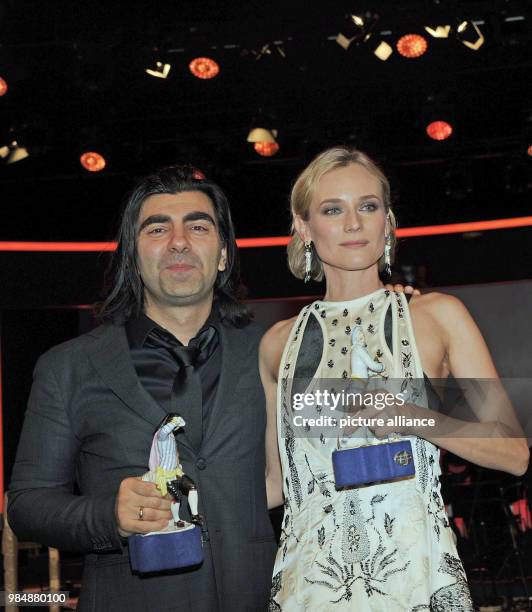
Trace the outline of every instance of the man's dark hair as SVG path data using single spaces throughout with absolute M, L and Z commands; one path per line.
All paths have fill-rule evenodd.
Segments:
M 225 270 L 219 271 L 214 286 L 214 306 L 218 311 L 221 319 L 229 322 L 238 327 L 245 325 L 251 318 L 249 311 L 238 299 L 241 290 L 238 253 L 229 206 L 226 196 L 218 185 L 204 177 L 200 171 L 191 166 L 170 166 L 157 171 L 141 179 L 131 193 L 125 205 L 117 238 L 118 246 L 112 257 L 106 276 L 106 296 L 102 303 L 96 306 L 96 316 L 103 322 L 123 323 L 133 316 L 137 316 L 142 312 L 144 304 L 144 286 L 138 270 L 137 261 L 137 226 L 142 205 L 148 197 L 158 194 L 174 194 L 183 192 L 196 191 L 204 193 L 212 201 L 221 243 L 226 248 L 227 258 Z

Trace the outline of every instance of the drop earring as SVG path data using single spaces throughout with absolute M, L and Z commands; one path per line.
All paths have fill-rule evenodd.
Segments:
M 389 276 L 391 276 L 391 240 L 389 234 L 386 238 L 384 252 L 384 272 Z
M 305 272 L 304 281 L 305 283 L 309 282 L 311 278 L 312 260 L 312 242 L 310 241 L 304 243 L 305 263 Z

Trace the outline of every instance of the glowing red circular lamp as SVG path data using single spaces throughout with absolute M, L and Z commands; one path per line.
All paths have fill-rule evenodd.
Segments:
M 189 65 L 189 69 L 194 76 L 201 79 L 210 79 L 215 77 L 220 71 L 219 65 L 213 60 L 209 58 L 204 57 L 200 57 L 192 60 Z
M 428 47 L 428 44 L 426 40 L 423 36 L 416 34 L 407 34 L 399 39 L 396 45 L 398 51 L 403 57 L 410 58 L 416 58 L 422 56 L 426 51 Z
M 527 150 L 528 155 L 532 157 L 532 145 L 530 145 Z
M 280 147 L 277 142 L 255 142 L 254 147 L 255 151 L 260 155 L 265 157 L 269 157 L 275 155 L 278 151 Z
M 439 120 L 430 123 L 426 128 L 426 132 L 429 137 L 434 140 L 441 141 L 446 139 L 450 137 L 453 131 L 452 125 L 445 121 Z
M 104 157 L 100 154 L 96 152 L 84 152 L 80 157 L 80 163 L 87 171 L 92 172 L 98 172 L 104 169 L 106 165 L 106 161 Z
M 8 86 L 6 81 L 1 77 L 0 78 L 0 97 L 6 94 L 8 90 Z

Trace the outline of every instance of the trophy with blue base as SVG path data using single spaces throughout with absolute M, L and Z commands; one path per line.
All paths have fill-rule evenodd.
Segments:
M 332 452 L 332 460 L 336 489 L 356 487 L 397 480 L 412 477 L 415 473 L 415 467 L 410 439 L 402 439 L 396 434 L 392 434 L 385 443 L 378 440 L 373 436 L 371 441 L 369 429 L 364 427 L 367 443 L 356 447 L 348 447 L 349 439 L 344 436 L 338 440 L 338 449 Z M 370 376 L 381 374 L 384 369 L 384 364 L 374 361 L 367 351 L 364 333 L 361 326 L 355 325 L 352 330 L 351 341 L 351 379 L 366 386 Z
M 133 535 L 128 538 L 131 567 L 135 571 L 142 573 L 158 572 L 196 566 L 203 562 L 203 552 L 201 536 L 202 517 L 198 514 L 198 492 L 193 480 L 184 474 L 181 466 L 174 433 L 185 425 L 184 419 L 177 414 L 168 414 L 154 435 L 149 460 L 149 470 L 141 479 L 155 483 L 162 496 L 169 493 L 172 498 L 171 506 L 172 518 L 165 529 L 160 531 Z M 179 515 L 180 505 L 186 494 L 191 516 L 191 522 L 182 520 Z

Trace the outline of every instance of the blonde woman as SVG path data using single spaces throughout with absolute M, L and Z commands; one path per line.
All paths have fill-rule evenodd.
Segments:
M 285 502 L 280 545 L 275 564 L 270 611 L 397 610 L 473 610 L 463 567 L 458 557 L 440 493 L 439 446 L 479 465 L 520 475 L 528 465 L 528 449 L 524 439 L 510 436 L 520 429 L 513 412 L 503 401 L 472 404 L 478 423 L 456 422 L 434 413 L 436 428 L 373 426 L 374 444 L 393 432 L 410 441 L 416 474 L 411 478 L 344 489 L 336 488 L 331 458 L 339 440 L 307 427 L 306 434 L 296 430 L 290 406 L 295 391 L 310 390 L 319 379 L 350 379 L 350 331 L 359 324 L 365 336 L 366 349 L 376 364 L 383 364 L 387 378 L 404 382 L 405 388 L 427 378 L 444 378 L 451 374 L 458 379 L 497 379 L 497 373 L 481 333 L 460 300 L 437 292 L 414 297 L 409 303 L 404 295 L 386 290 L 378 274 L 392 262 L 396 220 L 391 208 L 389 182 L 375 163 L 361 151 L 337 147 L 323 152 L 299 175 L 291 194 L 293 234 L 288 250 L 289 267 L 296 277 L 326 278 L 325 297 L 305 307 L 297 317 L 274 325 L 263 338 L 260 351 L 260 367 L 268 404 L 267 449 L 267 489 L 270 508 Z M 427 417 L 427 406 L 411 401 L 400 407 L 396 403 L 377 412 L 384 417 L 402 415 L 412 419 Z M 445 437 L 441 429 L 451 426 L 460 434 Z M 372 407 L 362 411 L 369 416 L 378 414 Z M 382 376 L 377 367 L 371 376 Z

